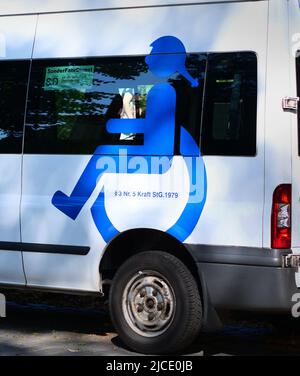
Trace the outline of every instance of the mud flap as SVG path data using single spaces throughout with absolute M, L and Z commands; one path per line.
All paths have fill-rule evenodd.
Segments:
M 202 289 L 203 311 L 203 322 L 201 330 L 201 332 L 206 333 L 211 333 L 219 331 L 223 329 L 223 324 L 215 308 L 212 303 L 210 298 L 209 293 L 203 272 L 201 270 L 199 264 L 198 266 L 198 274 L 199 276 Z

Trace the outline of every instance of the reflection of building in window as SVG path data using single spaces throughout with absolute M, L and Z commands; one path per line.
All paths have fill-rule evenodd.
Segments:
M 146 110 L 146 104 L 147 96 L 149 92 L 153 85 L 138 85 L 136 93 L 135 88 L 120 88 L 118 93 L 122 96 L 123 106 L 120 113 L 120 118 L 122 119 L 145 118 Z M 133 133 L 127 134 L 122 133 L 120 136 L 120 140 L 134 140 L 137 135 Z
M 120 117 L 122 119 L 132 119 L 137 117 L 136 115 L 136 111 L 135 94 L 134 89 L 128 88 L 122 88 L 118 90 L 123 100 L 123 106 L 121 110 Z M 135 134 L 131 133 L 127 134 L 121 133 L 120 138 L 120 140 L 132 140 L 135 138 Z

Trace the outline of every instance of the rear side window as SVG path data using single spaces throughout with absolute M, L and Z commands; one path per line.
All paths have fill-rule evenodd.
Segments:
M 116 118 L 144 118 L 146 114 L 146 104 L 148 93 L 154 85 L 168 82 L 176 91 L 176 126 L 174 145 L 174 153 L 178 153 L 179 131 L 179 125 L 187 128 L 199 144 L 201 105 L 203 96 L 204 78 L 206 63 L 206 55 L 192 54 L 187 57 L 187 64 L 190 74 L 199 80 L 199 87 L 192 88 L 188 81 L 180 74 L 175 73 L 169 78 L 159 78 L 149 71 L 148 66 L 145 61 L 145 56 L 62 59 L 33 60 L 32 66 L 31 77 L 28 100 L 25 134 L 25 153 L 54 154 L 93 154 L 98 145 L 144 145 L 143 133 L 129 134 L 115 134 L 107 132 L 106 125 L 109 119 Z
M 187 54 L 186 66 L 192 78 L 198 78 L 199 86 L 194 88 L 179 72 L 168 78 L 159 78 L 150 72 L 143 56 L 33 60 L 32 66 L 27 109 L 24 149 L 26 153 L 51 154 L 93 154 L 98 145 L 144 145 L 143 133 L 129 134 L 113 134 L 106 131 L 106 124 L 110 118 L 144 118 L 146 114 L 146 105 L 148 93 L 154 85 L 168 82 L 176 90 L 176 127 L 174 145 L 174 154 L 180 154 L 180 126 L 185 127 L 200 146 L 203 155 L 256 156 L 257 81 L 257 59 L 255 53 L 249 52 L 229 53 Z
M 241 52 L 239 53 L 223 53 L 209 54 L 206 78 L 205 95 L 202 123 L 201 147 L 203 155 L 253 156 L 256 154 L 256 130 L 257 108 L 257 59 L 255 54 L 251 52 Z
M 30 61 L 1 61 L 0 64 L 0 153 L 22 153 L 22 143 L 26 97 Z

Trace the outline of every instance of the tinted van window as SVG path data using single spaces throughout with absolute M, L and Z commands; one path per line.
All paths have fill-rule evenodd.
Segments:
M 32 64 L 25 132 L 25 153 L 58 154 L 93 154 L 97 146 L 102 145 L 126 144 L 143 145 L 143 134 L 116 134 L 108 133 L 106 129 L 106 122 L 112 118 L 145 118 L 147 96 L 153 85 L 165 82 L 169 82 L 175 88 L 177 95 L 176 118 L 177 126 L 175 147 L 178 152 L 179 125 L 185 126 L 192 134 L 199 144 L 200 123 L 206 60 L 206 56 L 199 54 L 190 54 L 187 59 L 188 70 L 192 76 L 199 79 L 200 87 L 192 88 L 188 81 L 179 74 L 175 74 L 168 79 L 158 78 L 149 71 L 144 56 L 95 58 L 35 60 Z
M 255 54 L 251 52 L 241 52 L 239 53 L 223 53 L 209 54 L 206 81 L 204 107 L 202 123 L 202 130 L 201 145 L 202 153 L 207 155 L 252 156 L 256 155 L 256 130 L 257 108 L 257 59 Z
M 0 61 L 0 153 L 21 153 L 22 149 L 22 141 L 24 122 L 24 118 L 26 99 L 27 87 L 30 61 Z

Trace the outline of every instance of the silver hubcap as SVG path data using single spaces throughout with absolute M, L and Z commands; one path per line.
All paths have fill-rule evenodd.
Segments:
M 140 335 L 148 337 L 152 337 L 160 335 L 168 328 L 172 321 L 175 310 L 175 295 L 167 280 L 158 273 L 151 271 L 144 271 L 136 274 L 127 284 L 124 290 L 122 301 L 122 306 L 124 317 L 131 328 Z

